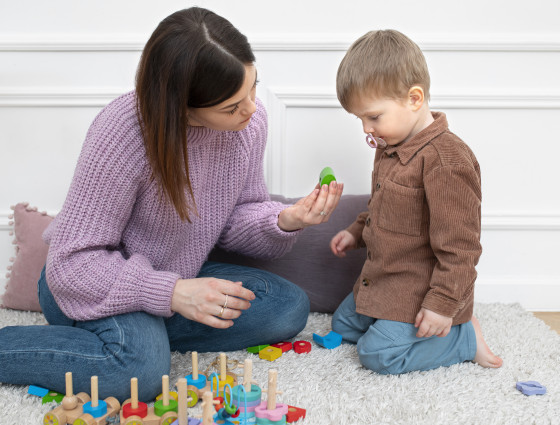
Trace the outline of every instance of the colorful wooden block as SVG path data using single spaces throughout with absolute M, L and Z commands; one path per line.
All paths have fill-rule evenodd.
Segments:
M 203 389 L 207 384 L 207 380 L 206 376 L 202 374 L 198 374 L 197 380 L 196 378 L 195 380 L 193 376 L 194 375 L 190 374 L 184 377 L 187 379 L 187 385 L 192 385 L 199 389 Z
M 310 342 L 301 340 L 299 341 L 295 341 L 293 344 L 293 349 L 296 353 L 300 354 L 304 353 L 308 353 L 310 352 L 312 347 Z
M 48 389 L 32 385 L 30 385 L 28 389 L 28 394 L 34 395 L 39 397 L 41 398 L 45 396 L 49 393 L 49 390 Z
M 520 381 L 516 383 L 516 389 L 524 394 L 528 396 L 533 395 L 542 395 L 546 393 L 546 389 L 543 385 L 536 381 Z
M 279 348 L 271 346 L 269 346 L 259 352 L 259 357 L 266 360 L 271 361 L 273 361 L 282 356 L 282 350 Z
M 294 422 L 300 419 L 305 418 L 306 412 L 306 410 L 304 409 L 288 405 L 288 412 L 286 415 L 286 421 L 289 423 Z
M 313 338 L 316 343 L 328 349 L 332 349 L 338 347 L 342 342 L 342 336 L 334 331 L 330 331 L 327 335 L 323 336 L 314 333 Z
M 254 354 L 258 354 L 260 351 L 269 346 L 269 344 L 264 344 L 266 345 L 261 345 L 250 347 L 247 348 L 247 351 Z
M 283 353 L 284 353 L 291 350 L 292 348 L 292 343 L 290 342 L 280 342 L 278 343 L 272 344 L 272 346 L 277 348 L 281 349 Z
M 46 395 L 42 397 L 42 404 L 44 404 L 49 403 L 53 401 L 57 403 L 61 403 L 64 397 L 64 394 L 56 392 L 57 391 L 49 391 Z

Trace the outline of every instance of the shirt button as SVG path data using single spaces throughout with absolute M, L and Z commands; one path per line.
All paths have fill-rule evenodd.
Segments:
M 370 282 L 369 283 L 369 279 L 364 278 L 362 281 L 363 286 L 368 286 Z

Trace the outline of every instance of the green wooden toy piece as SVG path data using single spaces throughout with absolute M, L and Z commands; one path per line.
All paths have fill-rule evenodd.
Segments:
M 59 393 L 54 391 L 49 391 L 49 393 L 42 398 L 42 404 L 45 404 L 54 401 L 57 403 L 61 403 L 63 398 L 64 398 L 64 394 Z
M 166 413 L 170 411 L 175 412 L 177 412 L 178 408 L 178 403 L 177 401 L 173 399 L 169 399 L 169 404 L 166 406 L 163 405 L 163 400 L 159 400 L 154 403 L 154 412 L 157 416 L 161 417 L 162 416 Z
M 332 181 L 336 181 L 335 177 L 334 172 L 331 167 L 326 167 L 320 172 L 319 181 L 321 188 L 324 184 L 329 185 Z
M 247 348 L 247 351 L 254 354 L 258 354 L 261 350 L 269 346 L 269 344 L 265 344 L 267 345 L 261 345 L 250 347 Z

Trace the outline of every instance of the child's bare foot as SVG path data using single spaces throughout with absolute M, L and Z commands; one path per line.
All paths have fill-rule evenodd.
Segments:
M 483 367 L 492 368 L 498 368 L 502 366 L 503 360 L 499 357 L 493 354 L 483 338 L 482 331 L 480 324 L 476 317 L 472 316 L 471 322 L 472 322 L 475 331 L 477 347 L 476 353 L 475 357 L 473 361 Z

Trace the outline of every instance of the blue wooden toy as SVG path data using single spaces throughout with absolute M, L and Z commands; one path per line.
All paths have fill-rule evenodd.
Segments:
M 42 398 L 48 394 L 49 392 L 49 390 L 45 388 L 39 387 L 34 385 L 30 385 L 28 389 L 28 394 L 34 395 L 39 397 Z
M 546 393 L 546 388 L 537 381 L 520 381 L 516 383 L 516 389 L 524 394 L 528 396 L 533 395 L 542 395 Z
M 332 349 L 338 347 L 342 342 L 342 336 L 334 331 L 330 331 L 327 335 L 323 336 L 313 333 L 313 338 L 316 343 L 328 349 Z

